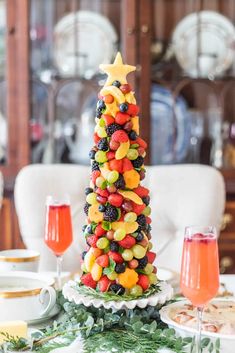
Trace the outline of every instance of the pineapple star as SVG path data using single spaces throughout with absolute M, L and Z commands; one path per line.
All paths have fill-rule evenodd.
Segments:
M 105 72 L 108 76 L 107 80 L 104 86 L 108 86 L 113 84 L 112 83 L 116 80 L 120 81 L 121 84 L 125 84 L 127 83 L 126 76 L 131 72 L 135 71 L 136 67 L 135 66 L 127 65 L 123 64 L 122 56 L 121 56 L 120 52 L 118 52 L 115 59 L 113 64 L 102 64 L 100 65 L 100 69 Z

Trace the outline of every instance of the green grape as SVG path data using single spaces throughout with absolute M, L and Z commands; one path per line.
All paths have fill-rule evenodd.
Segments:
M 142 212 L 143 215 L 148 216 L 151 214 L 151 207 L 150 206 L 146 206 Z
M 148 250 L 151 250 L 153 247 L 152 241 L 151 243 L 149 240 L 148 246 Z
M 114 270 L 113 272 L 107 275 L 107 277 L 111 280 L 115 280 L 118 276 L 118 275 Z
M 126 261 L 131 261 L 133 258 L 133 254 L 131 250 L 129 249 L 125 249 L 122 254 L 123 259 Z
M 97 177 L 96 182 L 96 186 L 100 188 L 102 188 L 103 187 L 105 183 L 105 179 L 101 176 L 99 177 Z
M 108 160 L 107 157 L 106 152 L 102 151 L 101 152 L 100 150 L 96 152 L 95 156 L 95 160 L 99 163 L 103 163 L 107 161 Z
M 106 238 L 104 237 L 100 237 L 102 238 L 99 238 L 96 244 L 96 246 L 100 249 L 106 249 L 104 248 L 108 247 L 109 243 L 109 240 Z
M 139 155 L 137 150 L 132 148 L 130 149 L 129 149 L 127 153 L 127 157 L 129 160 L 133 160 L 137 159 L 138 155 Z
M 137 218 L 137 217 L 136 213 L 132 212 L 128 212 L 124 217 L 124 221 L 127 222 L 135 222 Z
M 133 254 L 135 258 L 140 259 L 144 257 L 146 253 L 146 249 L 140 245 L 137 244 L 132 247 Z
M 86 268 L 84 261 L 81 265 L 81 270 L 86 273 L 88 272 Z
M 108 136 L 107 135 L 106 131 L 104 127 L 97 126 L 96 129 L 97 134 L 100 138 L 104 138 Z
M 152 264 L 148 263 L 145 267 L 144 270 L 147 275 L 150 275 L 152 272 L 154 268 Z
M 88 203 L 92 205 L 98 203 L 97 199 L 95 198 L 97 197 L 96 193 L 93 192 L 91 193 L 86 196 L 86 200 L 87 202 Z
M 156 284 L 158 280 L 156 274 L 154 273 L 152 273 L 148 275 L 149 280 L 150 284 Z
M 143 294 L 143 290 L 141 286 L 140 285 L 137 285 L 133 286 L 130 290 L 130 295 L 137 296 L 135 297 L 140 296 Z
M 117 229 L 114 233 L 114 238 L 116 241 L 120 241 L 124 239 L 126 235 L 126 231 L 124 229 L 120 228 L 121 229 Z
M 107 179 L 108 182 L 112 184 L 113 183 L 117 181 L 119 177 L 119 175 L 118 171 L 114 171 L 116 170 L 112 171 L 108 174 Z
M 103 118 L 102 118 L 100 119 L 99 119 L 98 123 L 99 127 L 105 127 L 105 122 Z

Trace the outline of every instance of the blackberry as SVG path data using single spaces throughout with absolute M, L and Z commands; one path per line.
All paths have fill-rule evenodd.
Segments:
M 144 161 L 144 158 L 142 156 L 138 156 L 136 159 L 131 161 L 134 167 L 135 168 L 139 168 L 143 165 Z
M 97 110 L 100 110 L 98 111 L 105 109 L 106 109 L 106 107 L 105 103 L 101 98 L 99 101 L 98 99 L 97 106 Z
M 146 217 L 142 214 L 138 216 L 137 217 L 137 223 L 141 226 L 146 226 Z
M 136 237 L 135 237 L 137 242 L 139 242 L 143 240 L 144 238 L 144 236 L 142 232 L 139 232 Z
M 119 245 L 117 243 L 113 241 L 113 242 L 110 243 L 110 250 L 114 252 L 118 252 L 119 249 Z
M 109 146 L 108 142 L 106 138 L 102 138 L 98 143 L 97 145 L 98 149 L 104 151 L 108 151 L 109 147 Z
M 119 108 L 120 112 L 125 113 L 128 109 L 128 103 L 123 103 L 119 105 Z
M 111 84 L 114 86 L 118 88 L 122 85 L 121 84 L 120 81 L 116 80 Z
M 150 197 L 148 196 L 144 197 L 142 199 L 146 206 L 148 206 L 150 202 Z
M 118 210 L 116 209 L 117 208 L 111 205 L 108 205 L 106 208 L 105 212 L 104 213 L 104 220 L 107 221 L 112 222 L 117 220 L 119 216 Z
M 136 132 L 132 130 L 129 134 L 129 138 L 132 140 L 136 140 L 138 136 Z
M 96 151 L 92 149 L 89 153 L 89 158 L 91 159 L 95 159 L 95 155 Z
M 93 192 L 93 189 L 89 187 L 88 187 L 86 188 L 85 189 L 85 195 L 87 195 Z
M 119 176 L 117 180 L 114 184 L 117 189 L 124 189 L 125 187 L 125 181 L 123 175 L 119 174 Z
M 116 273 L 121 273 L 125 272 L 126 267 L 125 263 L 121 263 L 121 265 L 119 262 L 117 265 L 116 263 L 115 270 Z
M 139 262 L 138 269 L 142 269 L 146 267 L 145 266 L 148 264 L 148 260 L 147 256 L 145 256 L 141 259 L 138 259 L 138 264 Z
M 83 251 L 82 254 L 82 256 L 81 256 L 84 261 L 85 256 L 87 252 L 85 251 Z
M 123 295 L 125 292 L 125 290 L 123 286 L 119 284 L 111 284 L 110 286 L 110 290 L 115 293 L 119 295 Z
M 113 123 L 106 127 L 106 132 L 109 138 L 110 136 L 111 138 L 111 136 L 114 132 L 122 129 L 122 128 L 119 124 Z
M 99 211 L 101 212 L 105 212 L 106 208 L 105 205 L 101 204 L 100 204 L 98 208 Z
M 88 212 L 90 205 L 89 203 L 86 203 L 84 207 L 84 212 L 88 217 Z
M 100 170 L 99 167 L 99 163 L 97 161 L 93 161 L 92 164 L 91 169 L 92 167 L 92 171 L 99 170 Z

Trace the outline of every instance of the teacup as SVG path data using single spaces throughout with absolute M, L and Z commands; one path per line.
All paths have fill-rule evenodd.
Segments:
M 24 271 L 37 272 L 38 270 L 40 255 L 40 253 L 36 251 L 27 249 L 10 249 L 12 250 L 8 250 L 0 251 L 0 272 L 13 271 Z
M 47 317 L 53 309 L 56 303 L 56 292 L 54 288 L 54 278 L 48 277 L 32 272 L 19 272 L 0 273 L 0 321 L 20 320 L 29 321 L 43 317 Z

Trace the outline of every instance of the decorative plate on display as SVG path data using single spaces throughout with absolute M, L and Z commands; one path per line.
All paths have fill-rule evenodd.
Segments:
M 105 17 L 98 13 L 87 11 L 80 11 L 64 16 L 56 25 L 54 31 L 54 58 L 55 64 L 62 76 L 71 76 L 78 75 L 81 77 L 90 78 L 98 72 L 99 64 L 102 63 L 110 63 L 117 48 L 117 41 L 118 39 L 116 31 L 111 22 Z
M 63 290 L 63 294 L 65 298 L 72 302 L 75 302 L 77 305 L 82 304 L 88 307 L 93 306 L 97 308 L 102 307 L 109 309 L 114 309 L 118 310 L 123 309 L 134 309 L 135 307 L 144 308 L 148 305 L 152 306 L 156 306 L 158 304 L 163 304 L 167 301 L 171 299 L 173 295 L 173 289 L 170 284 L 168 284 L 165 282 L 159 282 L 159 291 L 153 294 L 148 297 L 128 300 L 118 300 L 120 301 L 99 299 L 92 296 L 81 294 L 76 288 L 77 283 L 73 281 L 70 281 L 64 285 Z
M 175 53 L 177 60 L 184 71 L 191 77 L 212 77 L 220 75 L 232 65 L 234 58 L 235 28 L 231 21 L 224 16 L 214 11 L 200 11 L 202 12 L 193 13 L 183 18 L 175 28 L 172 39 Z

